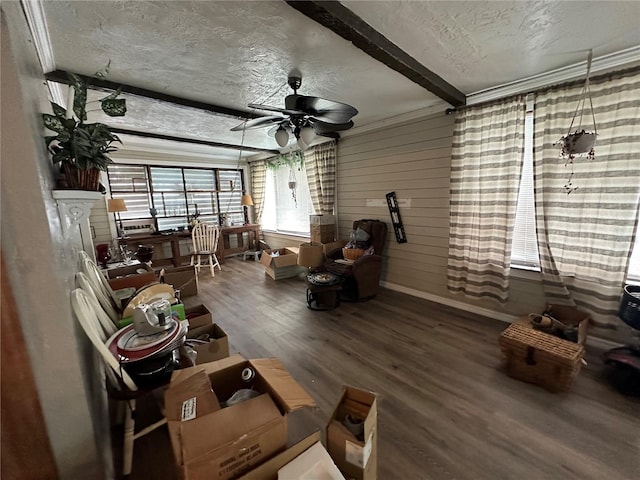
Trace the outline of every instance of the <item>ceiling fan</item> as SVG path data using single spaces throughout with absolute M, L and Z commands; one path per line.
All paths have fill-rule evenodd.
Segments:
M 287 83 L 295 92 L 285 97 L 285 108 L 281 108 L 258 104 L 249 104 L 250 108 L 267 111 L 278 112 L 280 115 L 271 115 L 248 120 L 230 130 L 235 131 L 272 126 L 268 133 L 275 136 L 276 141 L 280 147 L 286 147 L 292 134 L 298 141 L 299 146 L 304 149 L 308 146 L 316 135 L 334 138 L 340 138 L 337 132 L 349 129 L 355 125 L 351 119 L 358 113 L 357 109 L 347 104 L 312 96 L 297 95 L 297 90 L 301 87 L 302 80 L 300 76 L 290 76 Z

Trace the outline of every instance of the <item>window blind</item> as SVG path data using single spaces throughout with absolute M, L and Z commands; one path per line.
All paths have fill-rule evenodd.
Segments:
M 309 235 L 310 228 L 309 223 L 309 218 L 314 212 L 308 185 L 306 172 L 304 168 L 294 169 L 295 183 L 295 201 L 289 183 L 292 178 L 290 168 L 280 168 L 276 170 L 267 169 L 265 188 L 265 197 L 262 218 L 262 225 L 264 229 L 285 233 L 304 235 Z
M 534 192 L 533 157 L 533 110 L 528 108 L 525 119 L 525 135 L 523 163 L 513 235 L 511 261 L 512 267 L 516 267 L 532 269 L 539 269 L 540 264 L 536 232 L 536 226 Z

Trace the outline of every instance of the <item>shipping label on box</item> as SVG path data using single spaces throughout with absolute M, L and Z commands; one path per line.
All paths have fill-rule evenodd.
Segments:
M 374 432 L 371 432 L 367 441 L 363 447 L 359 444 L 346 440 L 345 453 L 345 460 L 350 463 L 358 467 L 362 468 L 366 467 L 371 456 L 373 443 L 373 436 Z

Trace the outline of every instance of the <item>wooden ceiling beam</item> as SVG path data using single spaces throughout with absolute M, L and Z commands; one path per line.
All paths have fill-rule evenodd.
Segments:
M 263 116 L 253 112 L 233 109 L 221 106 L 175 96 L 129 85 L 122 84 L 94 77 L 90 77 L 76 74 L 86 82 L 88 88 L 98 90 L 115 91 L 119 89 L 124 93 L 191 108 L 207 111 L 217 115 L 236 119 L 240 121 L 247 119 L 257 118 Z M 50 81 L 68 85 L 70 83 L 66 71 L 62 70 L 56 70 L 45 74 L 45 79 Z
M 420 63 L 369 25 L 357 15 L 337 1 L 297 0 L 285 0 L 290 6 L 344 38 L 373 58 L 388 66 L 447 102 L 456 107 L 466 105 L 466 95 Z
M 117 134 L 123 134 L 142 137 L 188 143 L 204 145 L 214 147 L 262 153 L 267 153 L 280 154 L 279 150 L 275 150 L 229 144 L 204 140 L 198 139 L 192 139 L 167 135 L 119 128 L 109 127 L 110 131 Z

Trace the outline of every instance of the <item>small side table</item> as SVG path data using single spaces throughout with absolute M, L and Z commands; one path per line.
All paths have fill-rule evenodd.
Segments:
M 306 296 L 308 308 L 314 310 L 331 310 L 336 308 L 340 304 L 339 293 L 342 288 L 342 277 L 328 272 L 314 273 L 307 275 L 305 282 L 307 286 Z

